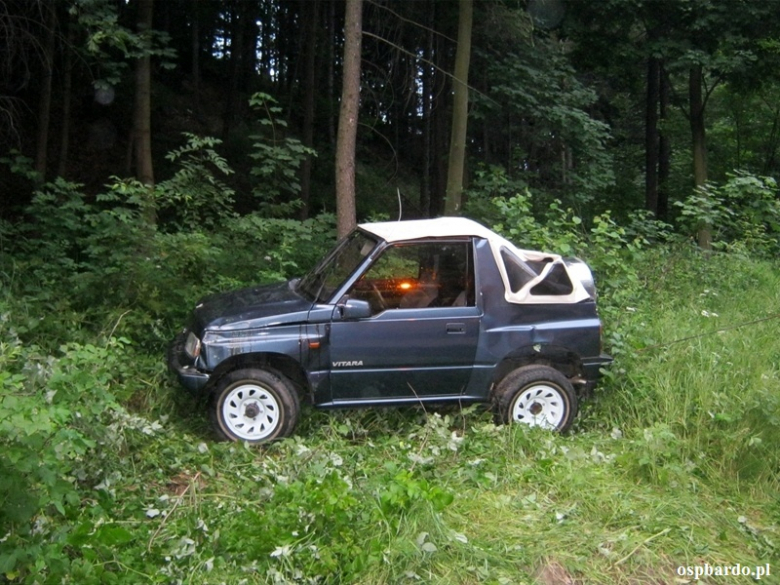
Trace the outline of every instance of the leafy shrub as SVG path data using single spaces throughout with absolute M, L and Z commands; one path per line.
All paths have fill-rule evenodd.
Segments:
M 12 314 L 4 312 L 0 318 L 0 438 L 0 520 L 4 533 L 0 541 L 0 573 L 10 579 L 35 577 L 48 581 L 59 581 L 71 572 L 71 567 L 79 564 L 81 555 L 64 552 L 69 530 L 61 521 L 79 516 L 85 495 L 105 481 L 105 474 L 116 466 L 131 428 L 143 429 L 151 423 L 137 417 L 131 417 L 120 404 L 113 388 L 123 388 L 126 393 L 132 386 L 133 375 L 129 370 L 133 365 L 127 340 L 113 338 L 100 345 L 69 343 L 61 347 L 57 355 L 48 355 L 34 345 L 23 344 L 15 333 Z
M 214 291 L 282 280 L 303 274 L 335 239 L 335 219 L 328 214 L 302 221 L 264 217 L 259 213 L 238 217 L 228 210 L 233 194 L 217 177 L 233 172 L 215 150 L 218 140 L 187 135 L 187 144 L 168 155 L 180 168 L 172 178 L 157 184 L 150 199 L 149 188 L 135 180 L 114 178 L 105 191 L 92 198 L 82 193 L 81 186 L 59 178 L 38 188 L 27 211 L 29 221 L 17 225 L 3 224 L 5 255 L 1 257 L 7 275 L 26 274 L 14 284 L 28 299 L 29 311 L 47 315 L 46 321 L 30 320 L 39 335 L 47 325 L 51 333 L 46 342 L 50 349 L 72 338 L 75 329 L 88 321 L 92 327 L 105 332 L 119 325 L 118 333 L 160 350 L 199 297 Z M 21 173 L 31 162 L 14 160 Z M 155 215 L 161 223 L 149 223 Z
M 300 166 L 307 157 L 316 156 L 315 150 L 302 144 L 298 139 L 284 135 L 287 125 L 286 121 L 280 118 L 281 110 L 273 96 L 263 93 L 256 93 L 250 99 L 250 105 L 261 113 L 260 124 L 268 131 L 263 134 L 250 137 L 255 141 L 250 156 L 255 162 L 250 174 L 256 179 L 252 192 L 262 204 L 264 214 L 277 217 L 287 215 L 301 204 L 297 197 L 301 189 L 299 178 Z
M 239 218 L 224 225 L 215 239 L 222 253 L 223 277 L 232 278 L 234 283 L 251 284 L 284 280 L 294 276 L 302 276 L 335 241 L 335 216 L 326 214 L 300 221 L 291 219 L 267 218 L 260 213 L 253 213 Z
M 180 166 L 172 177 L 155 185 L 155 199 L 160 211 L 171 215 L 176 226 L 191 229 L 214 227 L 216 223 L 231 217 L 234 191 L 219 179 L 211 169 L 215 170 L 222 176 L 229 176 L 234 172 L 225 159 L 216 152 L 215 147 L 222 143 L 219 139 L 209 137 L 200 137 L 190 133 L 183 133 L 188 142 L 183 146 L 168 153 L 165 157 Z
M 708 184 L 699 188 L 683 201 L 673 203 L 680 209 L 680 222 L 691 234 L 704 225 L 709 226 L 713 231 L 713 248 L 717 250 L 741 251 L 768 256 L 776 255 L 780 249 L 780 201 L 778 197 L 778 187 L 774 178 L 757 176 L 743 172 L 736 172 L 722 185 Z

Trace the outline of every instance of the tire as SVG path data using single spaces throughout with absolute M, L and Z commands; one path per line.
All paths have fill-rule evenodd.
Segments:
M 509 373 L 497 386 L 494 396 L 494 404 L 497 424 L 520 423 L 562 432 L 569 428 L 577 414 L 578 406 L 573 386 L 563 374 L 551 367 L 538 365 L 532 365 L 519 368 Z
M 298 419 L 300 407 L 297 393 L 291 382 L 275 371 L 259 369 L 243 369 L 233 371 L 221 378 L 212 394 L 209 410 L 211 420 L 218 437 L 223 440 L 244 441 L 251 443 L 261 443 L 289 436 L 293 433 Z

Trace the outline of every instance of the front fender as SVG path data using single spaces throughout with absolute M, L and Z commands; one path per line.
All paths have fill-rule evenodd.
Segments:
M 288 357 L 299 363 L 301 356 L 301 325 L 295 325 L 274 327 L 249 330 L 223 331 L 208 331 L 203 335 L 201 357 L 205 369 L 211 371 L 215 370 L 224 362 L 241 355 L 248 354 L 280 354 Z

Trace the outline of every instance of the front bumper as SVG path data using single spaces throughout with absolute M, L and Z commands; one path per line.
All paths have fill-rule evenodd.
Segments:
M 189 332 L 184 329 L 174 340 L 170 346 L 168 352 L 168 366 L 170 370 L 176 374 L 181 384 L 189 391 L 194 394 L 199 393 L 207 384 L 210 378 L 209 374 L 203 373 L 197 369 L 194 361 L 185 351 L 185 344 Z

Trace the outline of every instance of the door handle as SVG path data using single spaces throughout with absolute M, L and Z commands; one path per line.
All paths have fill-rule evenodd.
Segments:
M 465 334 L 465 328 L 464 324 L 460 323 L 448 323 L 446 326 L 447 334 Z

